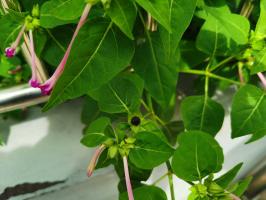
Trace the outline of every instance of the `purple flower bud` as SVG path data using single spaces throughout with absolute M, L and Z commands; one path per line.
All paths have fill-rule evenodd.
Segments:
M 16 51 L 16 49 L 18 46 L 25 30 L 25 24 L 21 29 L 15 41 L 14 42 L 11 46 L 12 47 L 9 47 L 5 49 L 5 53 L 6 57 L 11 58 L 15 55 Z
M 53 84 L 49 83 L 45 83 L 47 84 L 38 85 L 39 89 L 40 88 L 43 95 L 50 95 L 51 92 L 53 88 Z
M 266 79 L 264 75 L 263 76 L 263 72 L 262 74 L 261 72 L 257 74 L 261 81 L 265 89 L 266 89 Z
M 5 49 L 5 53 L 6 57 L 10 58 L 14 57 L 15 53 L 15 49 L 11 47 L 9 47 Z

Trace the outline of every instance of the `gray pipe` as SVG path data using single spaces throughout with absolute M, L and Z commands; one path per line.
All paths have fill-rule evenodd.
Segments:
M 21 85 L 14 87 L 0 90 L 0 113 L 3 113 L 11 111 L 18 109 L 22 109 L 31 106 L 46 102 L 47 101 L 49 97 L 47 96 L 43 96 L 40 91 L 39 89 L 33 88 L 28 86 L 28 84 L 24 84 L 26 85 Z

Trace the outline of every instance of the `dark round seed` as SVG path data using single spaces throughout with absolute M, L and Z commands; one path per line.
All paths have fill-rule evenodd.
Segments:
M 135 126 L 136 126 L 140 125 L 141 121 L 141 119 L 139 117 L 135 116 L 131 118 L 131 124 Z

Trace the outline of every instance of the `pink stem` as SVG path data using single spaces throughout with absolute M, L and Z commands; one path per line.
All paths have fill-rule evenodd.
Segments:
M 15 41 L 11 46 L 11 48 L 16 49 L 18 46 L 20 42 L 24 32 L 25 32 L 25 30 L 26 26 L 24 24 L 20 31 Z
M 104 151 L 105 147 L 104 145 L 101 145 L 95 152 L 93 156 L 87 169 L 87 176 L 90 177 L 92 175 L 95 168 L 98 160 L 102 152 Z
M 38 87 L 39 83 L 37 79 L 37 70 L 35 58 L 36 54 L 35 56 L 34 43 L 32 30 L 29 30 L 30 45 L 31 59 L 31 65 L 32 77 L 30 81 L 31 86 L 34 87 Z
M 230 196 L 232 199 L 233 200 L 242 200 L 240 198 L 233 194 L 230 194 Z
M 57 80 L 60 76 L 64 70 L 64 68 L 67 62 L 72 46 L 81 28 L 84 24 L 86 21 L 88 15 L 91 8 L 91 5 L 89 4 L 88 3 L 85 7 L 81 17 L 75 31 L 73 35 L 70 43 L 68 47 L 66 52 L 65 53 L 63 58 L 57 68 L 52 77 L 46 81 L 47 82 L 43 84 L 49 83 L 47 84 L 52 84 L 54 85 Z
M 266 89 L 266 79 L 263 74 L 263 73 L 260 72 L 257 74 L 261 81 L 265 89 Z
M 130 179 L 128 164 L 127 158 L 125 155 L 123 158 L 124 169 L 126 184 L 128 195 L 129 200 L 134 200 L 133 191 L 132 192 L 132 187 Z

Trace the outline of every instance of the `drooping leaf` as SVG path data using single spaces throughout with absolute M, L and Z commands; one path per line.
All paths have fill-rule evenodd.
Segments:
M 101 117 L 103 118 L 99 118 L 90 124 L 90 126 L 86 129 L 85 134 L 81 141 L 82 144 L 89 147 L 95 147 L 101 144 L 108 139 L 108 137 L 105 133 L 105 129 L 111 124 L 110 119 L 109 119 L 105 117 Z
M 246 135 L 252 134 L 255 136 L 257 132 L 262 136 L 266 136 L 266 125 L 265 121 L 266 115 L 266 92 L 252 85 L 246 85 L 239 89 L 239 90 L 235 95 L 233 99 L 232 106 L 231 116 L 232 138 L 240 137 Z
M 185 128 L 188 130 L 198 130 L 206 132 L 214 136 L 216 135 L 221 128 L 223 123 L 224 117 L 224 110 L 222 106 L 218 103 L 208 97 L 202 96 L 189 96 L 182 101 L 181 108 L 181 112 L 182 118 L 184 122 Z
M 98 104 L 101 111 L 109 113 L 119 113 L 126 112 L 130 113 L 138 110 L 140 104 L 140 100 L 143 90 L 143 82 L 137 75 L 127 74 L 122 74 L 112 80 L 112 81 L 96 90 L 89 92 L 92 97 L 98 101 Z
M 167 0 L 135 0 L 138 4 L 144 8 L 147 12 L 151 14 L 151 16 L 155 19 L 170 32 L 171 32 L 171 23 L 169 19 L 170 19 L 171 7 L 170 9 L 169 1 Z
M 101 20 L 94 20 L 84 26 L 81 30 L 75 41 L 65 69 L 52 92 L 49 102 L 45 106 L 44 110 L 47 110 L 53 106 L 63 102 L 68 99 L 72 99 L 78 97 L 87 93 L 88 91 L 97 89 L 111 80 L 129 64 L 134 52 L 134 48 L 130 40 L 112 26 L 113 24 L 105 20 L 99 19 Z
M 216 141 L 212 136 L 206 133 L 199 131 L 189 131 L 181 134 L 178 138 L 179 145 L 174 154 L 172 162 L 172 167 L 175 174 L 180 178 L 187 181 L 197 181 L 202 179 L 208 175 L 217 172 L 221 170 L 224 159 L 222 149 Z
M 132 33 L 132 31 L 136 17 L 137 13 L 136 7 L 134 5 L 130 0 L 112 0 L 111 3 L 110 7 L 107 11 L 107 13 L 111 18 L 114 23 L 120 28 L 122 32 L 126 34 L 129 38 L 133 39 L 134 37 Z
M 133 191 L 134 197 L 135 200 L 167 200 L 167 197 L 164 191 L 161 189 L 157 187 L 153 186 L 143 186 L 138 188 Z M 128 198 L 127 193 L 124 193 L 120 195 L 119 200 L 128 200 Z
M 145 87 L 158 104 L 164 109 L 168 107 L 172 99 L 176 98 L 175 97 L 175 92 L 177 81 L 178 76 L 177 75 L 178 58 L 177 53 L 179 42 L 184 32 L 188 26 L 192 18 L 196 5 L 196 1 L 187 1 L 183 0 L 181 1 L 171 1 L 170 8 L 170 23 L 172 28 L 172 32 L 170 33 L 161 26 L 159 26 L 157 32 L 150 32 L 146 29 L 146 42 L 140 44 L 136 50 L 135 56 L 133 60 L 133 66 L 137 73 L 141 76 L 145 83 Z
M 85 1 L 83 0 L 50 0 L 43 4 L 41 8 L 40 16 L 40 20 L 41 26 L 47 28 L 52 28 L 61 25 L 73 22 L 76 19 L 80 16 L 85 6 Z
M 236 185 L 236 189 L 233 191 L 234 195 L 241 197 L 247 189 L 250 184 L 252 180 L 252 177 L 248 177 L 244 179 L 245 180 L 239 181 Z
M 148 132 L 139 132 L 136 136 L 136 140 L 134 148 L 130 150 L 129 157 L 130 160 L 133 164 L 142 169 L 151 169 L 161 164 L 166 161 L 172 156 L 173 150 L 170 145 L 165 142 L 159 137 L 152 133 Z
M 234 179 L 241 168 L 243 164 L 244 163 L 241 163 L 237 165 L 221 176 L 215 180 L 216 183 L 223 188 L 226 189 L 229 185 Z
M 85 124 L 89 124 L 97 118 L 100 114 L 101 113 L 99 108 L 98 107 L 97 102 L 90 97 L 88 96 L 86 96 L 85 100 L 84 98 L 84 103 L 81 115 L 81 121 Z

